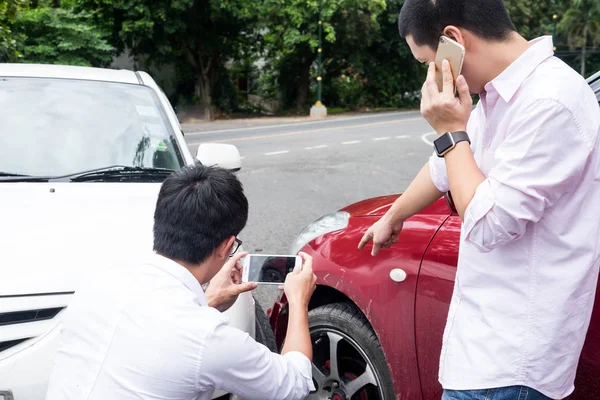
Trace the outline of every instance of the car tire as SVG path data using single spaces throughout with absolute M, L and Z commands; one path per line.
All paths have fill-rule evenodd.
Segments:
M 270 324 L 268 317 L 256 299 L 255 300 L 255 340 L 260 343 L 264 345 L 272 352 L 278 353 L 277 346 L 273 330 Z
M 317 390 L 306 399 L 333 398 L 340 398 L 375 399 L 384 400 L 396 398 L 394 387 L 384 354 L 377 337 L 364 315 L 353 305 L 346 303 L 335 303 L 315 308 L 309 312 L 309 328 L 313 345 L 313 377 Z M 335 351 L 332 352 L 331 343 L 336 343 Z M 333 355 L 337 359 L 336 364 L 332 363 Z

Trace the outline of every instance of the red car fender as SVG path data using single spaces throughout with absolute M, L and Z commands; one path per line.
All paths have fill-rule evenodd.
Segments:
M 357 246 L 367 227 L 376 221 L 376 217 L 351 218 L 348 226 L 345 230 L 325 235 L 306 245 L 302 250 L 312 256 L 314 260 L 313 269 L 318 278 L 318 288 L 311 300 L 311 309 L 318 306 L 337 302 L 352 302 L 366 317 L 380 341 L 397 393 L 405 398 L 421 398 L 415 342 L 414 319 L 415 296 L 418 274 L 423 255 L 430 241 L 439 227 L 449 215 L 438 215 L 417 216 L 405 223 L 404 229 L 397 244 L 390 249 L 383 249 L 376 258 L 371 256 L 370 246 L 358 251 Z M 270 320 L 276 335 L 277 344 L 281 347 L 286 334 L 288 315 L 286 298 L 282 297 L 270 311 Z M 390 272 L 395 269 L 400 269 L 406 273 L 406 279 L 398 283 L 390 278 Z

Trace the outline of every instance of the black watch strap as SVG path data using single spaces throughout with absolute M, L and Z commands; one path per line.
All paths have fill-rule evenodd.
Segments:
M 448 132 L 441 136 L 437 138 L 434 142 L 434 148 L 438 156 L 442 157 L 454 148 L 456 144 L 466 140 L 470 145 L 471 141 L 466 131 L 457 131 L 455 132 Z

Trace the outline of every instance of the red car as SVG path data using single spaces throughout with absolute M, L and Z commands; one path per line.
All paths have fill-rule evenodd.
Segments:
M 388 249 L 382 249 L 377 257 L 371 257 L 369 247 L 359 252 L 357 246 L 365 231 L 387 211 L 399 195 L 394 195 L 366 200 L 315 221 L 300 234 L 293 248 L 294 252 L 301 250 L 313 256 L 318 285 L 310 304 L 309 323 L 314 352 L 313 375 L 317 390 L 308 399 L 357 400 L 378 399 L 439 400 L 443 391 L 437 379 L 442 338 L 455 279 L 461 223 L 448 194 L 406 222 L 397 244 Z M 574 393 L 569 399 L 600 399 L 600 291 L 597 291 L 594 311 L 579 365 Z M 287 320 L 287 300 L 283 296 L 270 311 L 270 320 L 280 349 L 285 335 Z M 600 71 L 588 80 L 600 100 Z

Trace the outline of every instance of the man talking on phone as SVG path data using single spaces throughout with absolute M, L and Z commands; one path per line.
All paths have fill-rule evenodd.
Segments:
M 239 294 L 256 288 L 254 283 L 241 283 L 241 267 L 239 260 L 246 254 L 233 254 L 239 246 L 238 235 L 248 220 L 248 203 L 241 184 L 235 176 L 225 169 L 198 166 L 182 169 L 165 180 L 158 196 L 154 218 L 154 253 L 141 265 L 116 270 L 97 279 L 77 291 L 67 311 L 61 334 L 61 344 L 51 375 L 47 400 L 167 399 L 172 400 L 211 400 L 214 390 L 222 390 L 249 399 L 263 400 L 302 399 L 314 388 L 311 369 L 312 348 L 308 326 L 308 303 L 316 284 L 311 257 L 301 253 L 304 263 L 288 275 L 284 287 L 290 306 L 288 331 L 281 355 L 273 353 L 243 332 L 228 325 L 227 318 L 220 313 L 232 306 Z M 201 285 L 208 282 L 209 286 L 205 293 Z
M 437 134 L 433 155 L 407 189 L 386 214 L 365 233 L 359 248 L 373 240 L 372 255 L 398 241 L 404 221 L 450 191 L 462 223 L 457 274 L 442 346 L 439 377 L 444 390 L 443 399 L 479 399 L 510 400 L 561 399 L 573 392 L 576 369 L 588 327 L 594 301 L 600 261 L 600 218 L 597 211 L 600 194 L 600 110 L 595 96 L 582 77 L 554 56 L 552 37 L 541 37 L 529 42 L 517 33 L 501 0 L 406 0 L 399 16 L 399 29 L 417 60 L 430 68 L 422 90 L 421 112 Z M 441 35 L 463 45 L 465 52 L 462 72 L 454 84 L 448 61 L 437 72 L 433 63 Z M 472 112 L 471 94 L 479 94 L 480 101 Z M 441 92 L 436 83 L 436 73 L 444 74 Z

